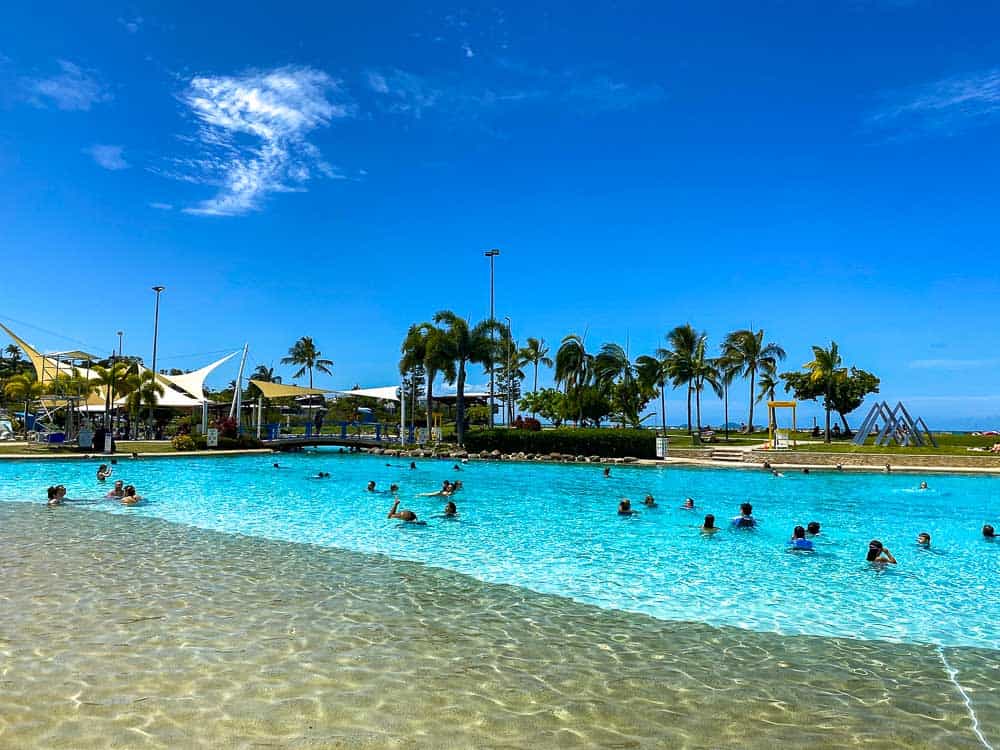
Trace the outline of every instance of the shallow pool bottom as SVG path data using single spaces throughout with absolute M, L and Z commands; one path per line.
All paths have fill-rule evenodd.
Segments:
M 981 748 L 964 703 L 933 646 L 759 633 L 660 620 L 599 608 L 390 558 L 200 530 L 155 519 L 0 503 L 0 664 L 0 746 L 60 748 L 153 747 L 629 747 L 770 747 L 781 741 L 825 747 L 917 747 Z M 972 703 L 986 739 L 1000 737 L 1000 659 L 996 650 L 944 649 Z

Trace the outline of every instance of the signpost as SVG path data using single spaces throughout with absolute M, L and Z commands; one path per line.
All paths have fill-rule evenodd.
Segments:
M 218 447 L 219 432 L 217 428 L 208 428 L 206 436 L 206 443 L 207 447 L 212 448 Z

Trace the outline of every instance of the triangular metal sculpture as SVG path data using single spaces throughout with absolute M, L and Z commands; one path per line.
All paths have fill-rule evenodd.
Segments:
M 886 401 L 874 403 L 852 441 L 855 445 L 862 446 L 881 419 L 882 426 L 874 437 L 874 446 L 887 446 L 893 443 L 902 446 L 910 446 L 925 447 L 929 444 L 934 447 L 938 447 L 935 439 L 923 419 L 919 417 L 914 420 L 901 402 L 891 409 Z

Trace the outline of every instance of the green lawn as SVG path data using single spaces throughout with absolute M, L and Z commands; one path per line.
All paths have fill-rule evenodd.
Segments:
M 856 446 L 850 441 L 838 440 L 828 444 L 821 442 L 800 443 L 796 449 L 804 451 L 840 453 L 893 454 L 902 455 L 911 454 L 981 456 L 996 455 L 985 452 L 968 450 L 973 447 L 988 448 L 1000 441 L 1000 436 L 978 436 L 941 433 L 934 433 L 939 447 L 900 447 L 895 445 L 884 447 L 875 447 L 869 437 L 864 446 Z M 801 440 L 816 440 L 808 433 L 800 433 L 795 436 Z
M 74 447 L 51 448 L 44 446 L 33 445 L 0 443 L 0 454 L 15 455 L 60 455 L 69 456 L 89 454 L 96 455 L 93 451 Z M 166 453 L 175 452 L 170 440 L 164 441 L 116 441 L 117 452 L 116 456 L 127 455 L 133 452 L 141 454 Z

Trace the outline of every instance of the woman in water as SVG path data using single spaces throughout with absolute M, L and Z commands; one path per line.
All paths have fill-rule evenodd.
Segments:
M 445 506 L 444 511 L 444 517 L 449 518 L 456 518 L 458 515 L 457 507 L 453 501 L 448 501 Z
M 644 499 L 643 504 L 647 507 L 652 508 L 659 507 L 654 498 L 651 494 L 647 494 Z
M 617 513 L 621 516 L 629 516 L 638 515 L 638 512 L 631 508 L 630 500 L 626 498 L 622 498 L 619 504 Z
M 792 550 L 813 551 L 814 547 L 813 542 L 806 538 L 806 529 L 800 525 L 794 528 L 792 537 L 789 542 L 789 545 Z
M 693 498 L 687 497 L 682 505 L 682 509 L 695 509 L 695 504 Z
M 373 479 L 367 483 L 366 491 L 371 492 L 375 492 L 376 490 L 376 483 Z
M 112 475 L 113 470 L 105 464 L 101 464 L 97 471 L 97 480 L 102 482 Z
M 113 487 L 111 491 L 109 491 L 105 497 L 110 498 L 122 498 L 125 494 L 123 482 L 122 480 L 116 480 Z
M 418 523 L 417 513 L 407 509 L 399 510 L 398 508 L 400 501 L 396 497 L 394 503 L 388 514 L 387 518 L 392 519 L 397 519 L 409 523 Z
M 916 542 L 919 547 L 926 549 L 930 549 L 931 545 L 931 537 L 929 533 L 925 532 L 922 532 L 918 534 Z
M 122 504 L 127 505 L 136 505 L 142 500 L 142 496 L 137 495 L 135 487 L 133 485 L 129 485 L 124 488 L 124 495 L 121 499 Z
M 812 521 L 807 524 L 806 530 L 808 534 L 812 536 L 816 536 L 820 534 L 821 527 L 819 522 Z
M 872 540 L 869 545 L 868 551 L 866 557 L 868 562 L 882 565 L 887 564 L 897 564 L 896 560 L 888 549 L 878 540 Z
M 701 528 L 701 532 L 705 534 L 712 534 L 718 531 L 720 529 L 715 524 L 715 518 L 713 514 L 707 514 L 704 519 L 703 525 Z
M 59 494 L 58 486 L 50 486 L 47 490 L 47 504 L 50 506 L 62 505 L 62 500 Z
M 603 470 L 603 476 L 606 478 L 610 478 L 611 474 L 611 468 L 606 466 Z

